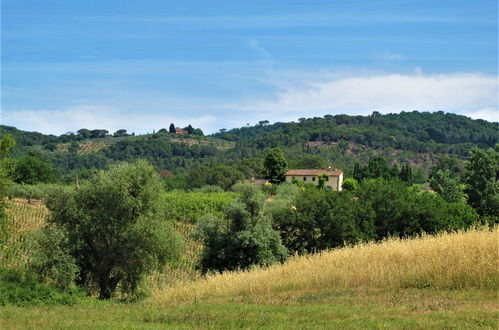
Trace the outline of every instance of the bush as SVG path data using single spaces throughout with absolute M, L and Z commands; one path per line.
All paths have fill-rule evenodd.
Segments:
M 207 215 L 199 220 L 196 235 L 204 242 L 204 248 L 200 260 L 199 265 L 204 274 L 209 270 L 221 271 L 239 269 L 246 269 L 253 265 L 265 266 L 277 262 L 283 262 L 287 256 L 287 250 L 282 244 L 278 233 L 272 229 L 271 218 L 263 214 L 262 209 L 265 198 L 259 187 L 252 184 L 238 184 L 235 188 L 239 194 L 238 199 L 226 209 L 223 217 L 211 215 Z
M 46 184 L 40 183 L 35 185 L 19 184 L 13 184 L 10 188 L 8 192 L 8 198 L 21 198 L 29 200 L 43 200 L 47 198 L 54 190 L 59 189 L 60 186 L 56 184 Z
M 210 185 L 206 185 L 199 188 L 193 190 L 194 192 L 211 193 L 222 193 L 225 191 L 219 186 Z
M 470 206 L 464 203 L 448 203 L 435 193 L 421 191 L 418 186 L 407 187 L 405 183 L 398 180 L 386 180 L 381 179 L 366 179 L 352 192 L 346 190 L 339 192 L 323 192 L 316 189 L 307 189 L 300 193 L 295 201 L 266 208 L 274 219 L 274 228 L 279 231 L 284 244 L 291 253 L 302 253 L 313 252 L 368 240 L 379 240 L 391 236 L 397 236 L 401 237 L 418 235 L 424 232 L 432 234 L 442 231 L 452 231 L 469 227 L 478 222 L 478 215 Z
M 49 285 L 43 283 L 35 276 L 29 273 L 24 273 L 20 270 L 8 269 L 0 267 L 0 306 L 11 304 L 23 306 L 30 305 L 53 305 L 57 304 L 70 305 L 77 303 L 80 299 L 84 297 L 84 293 L 75 287 L 65 290 L 61 290 Z
M 46 227 L 33 234 L 30 250 L 31 252 L 28 266 L 28 270 L 39 277 L 43 282 L 48 283 L 57 288 L 63 290 L 67 290 L 74 285 L 79 270 L 74 257 L 70 255 L 70 243 L 68 239 L 68 234 L 63 229 L 55 227 Z

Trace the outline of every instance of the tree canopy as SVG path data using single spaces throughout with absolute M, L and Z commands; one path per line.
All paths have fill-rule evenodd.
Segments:
M 138 161 L 132 164 L 113 165 L 109 171 L 100 172 L 89 180 L 83 182 L 74 191 L 60 190 L 46 203 L 53 214 L 50 222 L 65 230 L 71 243 L 71 252 L 79 268 L 79 284 L 89 288 L 97 286 L 102 299 L 110 298 L 118 287 L 125 293 L 135 294 L 142 277 L 151 270 L 162 266 L 178 254 L 180 246 L 180 238 L 170 223 L 163 218 L 161 194 L 162 182 L 151 166 L 142 161 Z

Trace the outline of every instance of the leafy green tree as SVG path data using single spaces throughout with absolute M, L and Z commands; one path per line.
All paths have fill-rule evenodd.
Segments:
M 461 183 L 458 177 L 453 174 L 450 170 L 440 170 L 433 175 L 429 182 L 431 189 L 438 193 L 443 199 L 450 203 L 462 203 L 466 202 L 466 195 L 464 191 L 465 186 Z
M 359 183 L 353 178 L 347 178 L 343 181 L 342 186 L 342 188 L 347 191 L 354 191 L 359 188 Z
M 194 129 L 190 123 L 185 129 L 188 133 L 188 134 L 192 134 L 194 133 Z
M 83 128 L 77 131 L 78 135 L 79 135 L 84 138 L 90 138 L 91 134 L 91 131 L 85 128 Z
M 362 200 L 354 199 L 350 192 L 322 191 L 313 189 L 303 191 L 298 197 L 291 208 L 284 208 L 279 212 L 273 212 L 276 229 L 280 232 L 284 245 L 289 249 L 290 253 L 308 253 L 341 246 L 345 244 L 353 244 L 363 240 L 376 239 L 373 210 Z
M 466 170 L 465 177 L 466 189 L 465 191 L 468 195 L 468 203 L 477 210 L 478 213 L 482 216 L 492 217 L 495 222 L 499 222 L 499 152 L 491 148 L 487 150 L 483 150 L 476 147 L 470 151 L 469 158 L 465 165 Z
M 299 160 L 293 168 L 314 169 L 318 169 L 325 168 L 327 164 L 326 160 L 323 158 L 319 156 L 313 155 L 307 155 L 305 156 Z
M 176 128 L 174 124 L 172 122 L 169 127 L 169 132 L 173 134 L 177 133 L 176 132 Z
M 399 176 L 400 180 L 404 182 L 409 186 L 411 186 L 413 183 L 412 167 L 408 164 L 404 164 L 399 174 L 396 174 Z
M 277 184 L 283 182 L 285 179 L 285 174 L 287 170 L 287 162 L 281 149 L 277 147 L 270 150 L 264 160 L 265 174 L 267 179 L 273 184 Z
M 388 165 L 385 159 L 381 157 L 377 157 L 370 160 L 367 166 L 367 177 L 370 178 L 377 178 L 381 177 L 386 178 L 390 177 L 390 169 L 389 171 Z
M 112 135 L 115 137 L 127 136 L 127 130 L 125 129 L 119 129 Z
M 30 184 L 43 183 L 47 183 L 55 181 L 55 172 L 51 165 L 50 165 L 40 153 L 31 153 L 30 155 L 21 157 L 16 159 L 16 169 L 15 182 L 18 183 Z
M 201 270 L 205 273 L 211 270 L 222 271 L 238 269 L 246 269 L 253 265 L 267 266 L 276 262 L 283 262 L 287 256 L 287 250 L 282 244 L 278 233 L 272 227 L 271 218 L 262 212 L 265 196 L 258 187 L 252 184 L 238 184 L 234 188 L 240 195 L 236 201 L 226 209 L 223 219 L 209 214 L 199 220 L 196 235 L 202 239 L 204 247 L 199 263 Z
M 95 129 L 90 131 L 90 138 L 103 138 L 107 136 L 109 132 L 107 130 L 103 129 Z
M 199 136 L 204 136 L 204 135 L 203 131 L 199 128 L 195 128 L 197 129 L 194 129 L 193 134 Z
M 239 181 L 245 178 L 244 177 L 243 173 L 234 168 L 230 166 L 218 166 L 213 168 L 209 171 L 205 182 L 209 185 L 216 185 L 222 187 L 225 191 L 231 187 Z
M 42 282 L 48 283 L 59 289 L 64 290 L 69 288 L 74 285 L 78 275 L 79 270 L 75 259 L 70 253 L 71 249 L 71 245 L 69 241 L 68 234 L 61 228 L 45 227 L 34 233 L 31 241 L 30 252 L 31 250 L 28 266 L 28 270 L 39 277 Z
M 320 190 L 324 190 L 326 182 L 326 180 L 330 177 L 326 174 L 321 174 L 323 175 L 319 175 L 318 179 L 318 183 L 317 188 Z
M 444 171 L 449 170 L 452 174 L 453 176 L 457 176 L 462 177 L 464 170 L 463 163 L 457 160 L 457 159 L 445 157 L 441 157 L 438 161 L 436 165 L 432 166 L 429 170 L 429 174 L 430 180 L 439 170 Z
M 74 190 L 60 190 L 47 200 L 47 205 L 52 212 L 50 222 L 67 232 L 68 240 L 71 244 L 71 254 L 75 259 L 79 269 L 79 284 L 89 288 L 98 287 L 101 300 L 112 297 L 117 288 L 128 294 L 135 294 L 144 275 L 177 257 L 181 241 L 172 224 L 163 219 L 162 202 L 162 182 L 152 167 L 142 160 L 131 164 L 121 164 L 112 166 L 109 171 L 100 172 L 89 180 L 83 182 Z
M 263 174 L 264 170 L 263 159 L 259 158 L 254 158 L 250 159 L 243 159 L 237 169 L 243 173 L 244 173 L 245 177 L 248 178 L 261 178 Z
M 353 180 L 354 178 L 357 182 L 361 182 L 362 180 L 365 176 L 364 170 L 359 163 L 355 163 L 353 173 Z

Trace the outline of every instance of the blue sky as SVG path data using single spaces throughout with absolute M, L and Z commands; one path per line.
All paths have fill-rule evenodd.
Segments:
M 2 0 L 1 124 L 47 133 L 60 134 L 82 128 L 103 128 L 113 131 L 120 128 L 139 133 L 151 132 L 175 123 L 181 127 L 191 123 L 209 133 L 221 129 L 254 124 L 261 120 L 292 121 L 298 118 L 342 113 L 351 114 L 368 114 L 375 110 L 385 113 L 416 110 L 453 112 L 476 118 L 498 121 L 498 6 L 496 0 L 342 1 L 130 1 L 88 0 L 84 1 L 26 0 Z

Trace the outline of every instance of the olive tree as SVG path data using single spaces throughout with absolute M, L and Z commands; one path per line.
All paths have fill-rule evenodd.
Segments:
M 63 228 L 67 233 L 70 244 L 70 252 L 75 259 L 79 270 L 79 284 L 88 288 L 96 287 L 99 291 L 101 300 L 111 298 L 118 288 L 124 293 L 133 294 L 137 292 L 138 285 L 146 273 L 165 264 L 177 256 L 180 249 L 181 240 L 171 224 L 163 219 L 161 191 L 162 187 L 161 180 L 152 167 L 144 161 L 138 161 L 132 164 L 121 164 L 111 167 L 109 171 L 102 171 L 73 190 L 60 190 L 46 202 L 52 212 L 51 223 Z
M 276 262 L 283 262 L 288 256 L 287 250 L 282 244 L 279 233 L 272 228 L 271 218 L 263 212 L 265 196 L 257 186 L 252 184 L 237 184 L 233 188 L 240 196 L 225 210 L 223 218 L 212 215 L 206 215 L 198 221 L 196 236 L 203 241 L 204 248 L 199 263 L 200 268 L 204 273 L 215 270 L 220 271 L 239 269 L 246 269 L 253 265 L 266 266 Z

